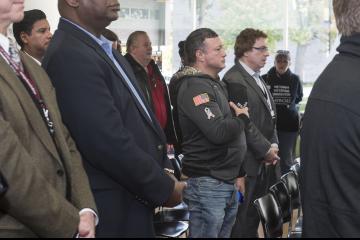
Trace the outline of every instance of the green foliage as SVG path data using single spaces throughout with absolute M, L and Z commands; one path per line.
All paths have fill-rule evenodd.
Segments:
M 198 0 L 201 4 L 210 6 L 206 12 L 202 19 L 202 25 L 208 27 L 215 29 L 222 37 L 227 47 L 232 49 L 236 37 L 242 30 L 249 27 L 262 30 L 268 34 L 268 38 L 270 49 L 274 49 L 276 42 L 283 40 L 282 29 L 284 28 L 285 12 L 285 1 L 289 1 L 289 15 L 290 29 L 289 34 L 292 41 L 301 45 L 305 45 L 315 38 L 322 40 L 321 35 L 323 35 L 324 29 L 328 29 L 324 25 L 328 19 L 325 19 L 329 5 L 329 0 L 237 0 Z
M 276 51 L 276 43 L 282 40 L 283 39 L 282 30 L 280 29 L 268 29 L 264 31 L 268 36 L 268 44 L 269 48 L 272 52 Z
M 305 45 L 310 42 L 313 38 L 314 37 L 314 33 L 310 30 L 312 29 L 290 29 L 290 39 L 294 42 L 298 43 L 300 45 Z
M 275 0 L 271 1 L 267 0 L 262 1 L 246 0 L 221 0 L 212 2 L 214 11 L 209 11 L 203 19 L 203 25 L 212 28 L 218 32 L 223 39 L 224 43 L 227 48 L 233 48 L 236 37 L 240 32 L 246 28 L 253 28 L 262 30 L 268 34 L 268 40 L 270 49 L 274 49 L 277 41 L 283 40 L 281 30 L 283 23 L 283 10 L 278 8 L 280 7 L 283 0 Z

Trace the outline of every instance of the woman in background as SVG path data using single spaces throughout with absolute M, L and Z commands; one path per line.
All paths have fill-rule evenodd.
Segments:
M 282 175 L 288 172 L 294 163 L 294 158 L 293 154 L 300 126 L 299 108 L 298 105 L 302 100 L 303 94 L 303 88 L 299 76 L 292 73 L 289 68 L 291 63 L 290 52 L 285 50 L 278 50 L 275 59 L 275 66 L 269 70 L 269 71 L 263 78 L 269 87 L 276 105 L 277 119 L 277 129 L 279 141 L 279 150 Z

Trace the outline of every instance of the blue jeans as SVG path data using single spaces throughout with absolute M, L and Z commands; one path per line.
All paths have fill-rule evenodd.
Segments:
M 232 228 L 235 222 L 237 213 L 238 203 L 236 196 L 237 192 L 233 184 L 229 184 L 210 177 L 201 177 L 199 178 L 190 178 L 188 181 L 188 187 L 185 189 L 184 196 L 185 203 L 189 206 L 190 216 L 190 238 L 229 238 L 231 233 Z

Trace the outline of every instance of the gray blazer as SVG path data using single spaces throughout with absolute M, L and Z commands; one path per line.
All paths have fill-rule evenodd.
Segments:
M 226 73 L 223 79 L 224 83 L 226 84 L 230 100 L 235 97 L 237 99 L 242 99 L 240 103 L 243 104 L 246 102 L 249 109 L 251 123 L 246 131 L 246 134 L 248 149 L 245 159 L 245 170 L 248 176 L 254 176 L 258 175 L 261 164 L 272 143 L 278 143 L 276 128 L 276 118 L 271 117 L 271 110 L 268 105 L 267 101 L 262 91 L 254 80 L 241 65 L 237 60 L 235 65 Z M 272 107 L 275 112 L 275 105 L 270 92 L 266 89 L 270 98 Z

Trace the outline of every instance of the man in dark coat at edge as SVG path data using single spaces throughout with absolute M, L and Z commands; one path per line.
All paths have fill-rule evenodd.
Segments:
M 306 108 L 301 136 L 301 163 L 300 182 L 302 201 L 304 213 L 303 226 L 303 237 L 326 238 L 360 237 L 360 193 L 359 189 L 360 181 L 360 138 L 360 110 L 359 106 L 360 98 L 360 1 L 354 0 L 334 0 L 333 5 L 338 29 L 342 36 L 340 45 L 337 49 L 338 53 L 320 76 L 314 86 Z

